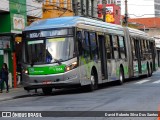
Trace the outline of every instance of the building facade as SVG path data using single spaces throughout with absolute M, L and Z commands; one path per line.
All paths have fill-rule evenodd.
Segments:
M 160 17 L 160 0 L 154 0 L 154 4 L 155 12 L 155 17 Z
M 42 18 L 43 15 L 42 12 L 43 14 L 42 5 L 44 3 L 39 0 L 26 0 L 26 2 L 27 8 L 26 6 L 27 10 L 27 25 L 28 25 L 33 22 L 37 20 Z
M 116 24 L 120 25 L 121 24 L 120 21 L 121 14 L 120 13 L 121 9 L 120 11 L 120 6 L 113 4 L 106 4 L 106 20 L 105 21 L 109 23 Z M 98 5 L 98 9 L 99 13 L 98 11 L 98 17 L 101 19 L 103 19 L 103 12 L 102 11 L 103 5 L 101 4 Z
M 97 4 L 98 6 L 97 0 L 74 0 L 74 5 L 76 6 L 73 6 L 74 10 L 76 14 L 75 15 L 83 16 L 88 17 L 94 18 L 98 18 L 97 9 Z
M 30 4 L 29 2 L 33 1 L 31 0 L 1 0 L 0 9 L 0 32 L 0 70 L 1 68 L 3 63 L 7 63 L 9 70 L 9 86 L 12 87 L 16 87 L 17 83 L 17 78 L 16 74 L 17 70 L 17 65 L 19 61 L 20 63 L 21 52 L 20 48 L 21 36 L 22 30 L 26 27 L 27 23 L 28 16 L 37 17 L 34 13 L 36 13 L 36 11 L 34 10 L 40 9 L 40 6 L 33 6 L 36 4 Z M 42 4 L 43 3 L 39 3 L 36 1 L 38 4 Z
M 60 17 L 65 16 L 72 16 L 74 15 L 73 10 L 73 5 L 72 7 L 73 1 L 74 0 L 44 0 L 43 5 L 43 19 L 50 18 Z

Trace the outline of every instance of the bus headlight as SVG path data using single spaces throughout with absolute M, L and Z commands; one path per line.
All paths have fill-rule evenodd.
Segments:
M 25 73 L 28 74 L 28 70 L 25 70 Z
M 67 66 L 66 67 L 66 72 L 71 70 L 77 67 L 78 63 L 77 65 L 77 62 L 73 62 L 73 63 Z
M 23 73 L 28 74 L 29 73 L 28 70 L 24 69 L 23 72 Z

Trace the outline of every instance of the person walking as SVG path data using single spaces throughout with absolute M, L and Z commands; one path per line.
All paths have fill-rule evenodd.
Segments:
M 0 84 L 1 82 L 0 86 L 1 88 L 0 93 L 4 92 L 3 91 L 3 85 L 5 81 L 6 84 L 6 93 L 10 92 L 9 91 L 8 80 L 8 73 L 9 75 L 7 64 L 5 63 L 4 62 L 0 71 Z

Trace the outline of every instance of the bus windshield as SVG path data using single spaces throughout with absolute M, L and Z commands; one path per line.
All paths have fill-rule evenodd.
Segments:
M 32 64 L 44 64 L 57 63 L 55 62 L 59 63 L 63 61 L 65 61 L 74 57 L 75 57 L 74 41 L 73 37 L 64 37 L 62 38 L 48 38 L 45 40 L 37 40 L 27 41 L 27 45 L 26 52 L 27 52 L 26 57 L 26 62 Z

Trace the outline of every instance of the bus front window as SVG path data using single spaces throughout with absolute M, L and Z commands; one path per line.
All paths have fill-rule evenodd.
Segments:
M 31 40 L 33 41 L 29 41 L 25 44 L 27 44 L 26 51 L 26 62 L 31 64 L 38 63 L 43 63 L 45 58 L 45 45 L 44 40 Z
M 67 37 L 65 38 L 55 38 L 47 39 L 46 42 L 46 63 L 53 63 L 58 61 L 56 60 L 60 61 L 64 61 L 72 58 L 76 56 L 75 55 L 74 42 L 73 37 Z
M 47 37 L 46 42 L 44 40 L 40 40 L 28 41 L 27 48 L 27 50 L 26 48 L 28 54 L 26 54 L 26 62 L 30 63 L 31 64 L 45 64 L 56 63 L 60 64 L 60 62 L 65 61 L 74 57 L 75 57 L 75 55 L 74 42 L 73 37 L 67 37 L 65 38 L 48 38 Z

